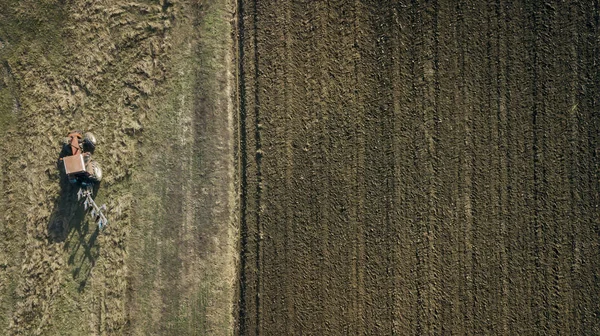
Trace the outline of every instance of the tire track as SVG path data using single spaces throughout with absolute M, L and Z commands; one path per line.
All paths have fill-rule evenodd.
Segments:
M 253 126 L 255 147 L 253 148 L 254 152 L 254 160 L 256 167 L 256 188 L 255 205 L 256 245 L 257 290 L 258 294 L 256 297 L 256 335 L 262 334 L 264 313 L 263 308 L 264 281 L 263 277 L 264 271 L 264 231 L 262 217 L 263 208 L 262 207 L 263 182 L 261 165 L 263 154 L 261 136 L 261 117 L 260 112 L 261 96 L 258 90 L 261 83 L 260 61 L 258 50 L 261 45 L 259 45 L 259 35 L 258 31 L 259 25 L 259 14 L 262 18 L 263 13 L 259 13 L 258 1 L 254 1 L 253 12 L 253 24 L 254 66 L 254 95 L 253 106 L 254 122 Z
M 241 299 L 239 308 L 240 334 L 246 335 L 252 332 L 258 335 L 260 310 L 260 279 L 261 273 L 253 270 L 258 268 L 260 260 L 258 253 L 259 246 L 258 215 L 257 198 L 258 193 L 256 153 L 256 118 L 255 114 L 256 98 L 256 73 L 257 69 L 256 50 L 256 2 L 252 2 L 248 7 L 244 2 L 238 2 L 239 20 L 238 36 L 239 68 L 239 75 L 240 119 L 240 155 L 241 175 L 240 182 L 241 192 L 240 207 L 241 256 L 240 295 Z
M 247 315 L 248 306 L 247 299 L 249 282 L 251 281 L 248 266 L 248 259 L 250 258 L 248 236 L 247 214 L 248 186 L 248 180 L 246 168 L 248 162 L 246 146 L 247 139 L 246 122 L 246 101 L 245 97 L 246 93 L 245 54 L 246 49 L 245 42 L 246 37 L 245 26 L 245 21 L 246 11 L 243 0 L 239 0 L 237 6 L 238 12 L 237 33 L 238 39 L 236 47 L 238 54 L 237 87 L 238 85 L 238 101 L 239 115 L 238 120 L 239 156 L 240 194 L 240 283 L 239 294 L 240 298 L 237 317 L 238 327 L 238 333 L 242 335 L 247 334 L 249 321 Z

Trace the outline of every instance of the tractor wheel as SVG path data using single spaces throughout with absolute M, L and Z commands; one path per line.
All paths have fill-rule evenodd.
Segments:
M 94 160 L 91 164 L 92 166 L 92 170 L 93 172 L 91 176 L 90 174 L 90 179 L 95 182 L 100 182 L 102 179 L 102 170 L 99 164 L 95 161 Z
M 97 142 L 96 138 L 94 134 L 90 132 L 86 132 L 83 137 L 84 141 L 90 143 L 95 146 Z
M 87 151 L 93 151 L 94 147 L 95 148 L 97 141 L 97 140 L 94 134 L 90 132 L 86 132 L 83 137 L 83 141 Z

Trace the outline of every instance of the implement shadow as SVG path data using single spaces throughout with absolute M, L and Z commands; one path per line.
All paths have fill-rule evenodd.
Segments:
M 63 250 L 70 254 L 68 262 L 71 267 L 73 279 L 79 282 L 79 292 L 83 291 L 91 274 L 92 270 L 99 255 L 99 247 L 95 243 L 99 233 L 99 229 L 94 222 L 90 222 L 82 202 L 77 199 L 77 193 L 81 185 L 69 183 L 66 178 L 61 178 L 60 184 L 61 188 L 60 195 L 55 202 L 48 224 L 48 235 L 51 243 L 64 243 Z M 93 195 L 96 195 L 98 187 L 94 186 Z M 90 231 L 90 225 L 96 230 Z

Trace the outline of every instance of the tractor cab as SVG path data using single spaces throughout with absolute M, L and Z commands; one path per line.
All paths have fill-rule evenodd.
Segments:
M 74 131 L 69 133 L 67 137 L 63 141 L 63 148 L 59 160 L 59 167 L 66 175 L 71 183 L 79 183 L 83 185 L 91 185 L 100 182 L 102 178 L 102 171 L 99 164 L 92 159 L 92 154 L 95 148 L 96 142 L 95 136 L 91 133 L 85 133 L 82 137 L 82 132 Z

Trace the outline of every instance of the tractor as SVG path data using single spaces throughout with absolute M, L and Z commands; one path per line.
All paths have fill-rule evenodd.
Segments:
M 80 131 L 72 131 L 62 141 L 62 149 L 59 158 L 58 167 L 66 176 L 69 182 L 80 186 L 77 196 L 79 201 L 83 200 L 83 204 L 86 211 L 89 211 L 92 218 L 97 221 L 100 230 L 109 222 L 104 213 L 106 210 L 106 205 L 98 206 L 93 199 L 94 189 L 102 179 L 102 171 L 100 165 L 91 157 L 94 151 L 97 142 L 95 137 L 91 132 L 84 133 Z
M 81 131 L 71 131 L 63 141 L 63 146 L 59 160 L 59 167 L 66 175 L 70 183 L 78 183 L 84 186 L 88 185 L 92 185 L 101 181 L 102 177 L 102 171 L 100 165 L 95 161 L 91 157 L 96 145 L 96 138 L 93 134 L 88 132 L 82 135 Z

